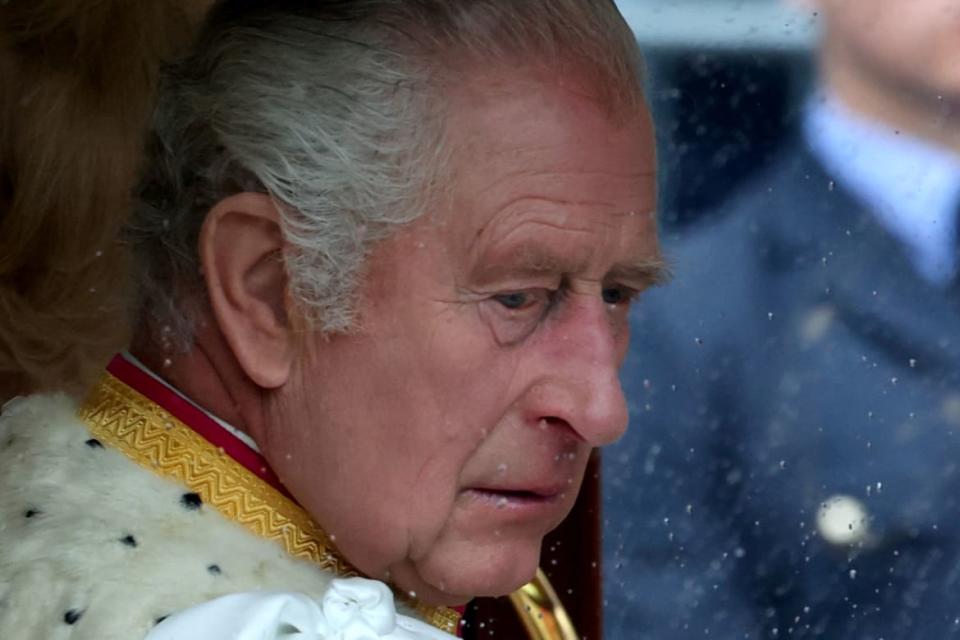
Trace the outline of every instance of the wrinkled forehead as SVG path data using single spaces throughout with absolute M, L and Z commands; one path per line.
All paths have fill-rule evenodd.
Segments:
M 548 77 L 521 69 L 514 73 L 485 74 L 448 96 L 447 137 L 450 148 L 446 199 L 431 210 L 428 219 L 457 254 L 493 262 L 520 259 L 540 269 L 553 269 L 548 263 L 563 261 L 563 271 L 604 268 L 601 263 L 659 260 L 655 226 L 656 191 L 654 134 L 649 114 L 643 105 L 631 113 L 614 116 L 592 90 L 590 83 L 574 75 Z M 556 254 L 554 247 L 563 247 L 564 255 Z
M 568 218 L 583 207 L 597 209 L 610 214 L 603 224 L 627 221 L 633 215 L 654 210 L 656 159 L 653 130 L 648 110 L 641 102 L 630 113 L 611 113 L 587 79 L 574 74 L 549 77 L 542 72 L 525 71 L 482 75 L 449 97 L 450 110 L 447 117 L 447 134 L 452 148 L 450 181 L 462 207 L 466 201 L 485 211 L 505 213 L 525 202 L 529 207 L 547 209 L 562 204 Z M 490 220 L 478 215 L 471 221 L 479 235 L 489 226 Z

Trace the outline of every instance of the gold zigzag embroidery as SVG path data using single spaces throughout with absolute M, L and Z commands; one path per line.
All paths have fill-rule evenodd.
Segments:
M 337 551 L 328 536 L 301 507 L 252 473 L 158 405 L 108 373 L 93 389 L 79 411 L 79 415 L 94 436 L 104 444 L 114 447 L 138 464 L 180 483 L 199 495 L 205 503 L 258 536 L 278 543 L 291 555 L 314 563 L 342 577 L 360 575 Z M 405 596 L 400 596 L 432 625 L 451 634 L 455 633 L 460 616 L 456 611 L 443 607 L 433 607 Z

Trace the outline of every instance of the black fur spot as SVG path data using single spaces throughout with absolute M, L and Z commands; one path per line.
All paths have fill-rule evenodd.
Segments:
M 30 508 L 24 512 L 24 517 L 29 519 L 34 517 L 43 513 L 40 509 Z
M 169 615 L 164 615 L 159 617 L 158 617 L 154 620 L 154 624 L 155 626 L 160 624 L 161 623 L 169 617 Z
M 203 503 L 201 497 L 196 493 L 190 492 L 192 493 L 186 493 L 181 496 L 180 502 L 182 506 L 188 510 L 199 510 Z
M 216 564 L 212 564 L 207 567 L 207 571 L 214 576 L 218 576 L 222 574 L 221 568 Z
M 68 625 L 73 625 L 77 623 L 83 615 L 85 611 L 81 610 L 71 609 L 65 613 L 63 617 L 63 621 Z
M 93 449 L 102 449 L 104 448 L 101 442 L 94 438 L 92 438 L 85 441 L 85 444 L 89 447 Z
M 136 538 L 132 535 L 128 534 L 120 538 L 119 540 L 123 545 L 128 546 L 135 549 L 138 545 Z

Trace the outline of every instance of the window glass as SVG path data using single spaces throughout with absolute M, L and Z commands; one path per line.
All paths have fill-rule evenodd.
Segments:
M 665 249 L 674 269 L 674 283 L 643 297 L 632 316 L 633 344 L 622 374 L 632 419 L 626 438 L 605 453 L 604 489 L 606 634 L 610 638 L 908 638 L 960 636 L 954 588 L 960 575 L 957 508 L 960 411 L 960 319 L 956 283 L 956 213 L 960 199 L 958 31 L 960 6 L 948 1 L 733 0 L 686 1 L 622 0 L 619 4 L 646 52 L 649 100 L 657 119 L 661 184 L 659 211 Z

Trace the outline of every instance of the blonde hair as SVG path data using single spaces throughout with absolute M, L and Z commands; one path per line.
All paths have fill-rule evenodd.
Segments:
M 0 220 L 0 399 L 28 390 L 57 388 L 78 389 L 116 348 L 125 344 L 128 326 L 125 299 L 128 271 L 127 251 L 118 241 L 118 230 L 128 219 L 131 192 L 139 169 L 143 141 L 161 60 L 187 45 L 211 0 L 152 0 L 144 3 L 125 0 L 35 0 L 0 3 Z

